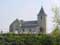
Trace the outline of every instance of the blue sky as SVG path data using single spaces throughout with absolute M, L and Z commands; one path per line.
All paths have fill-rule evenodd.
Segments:
M 3 30 L 4 32 L 8 32 L 9 28 L 9 26 L 17 17 L 20 21 L 20 19 L 27 20 L 37 20 L 37 14 L 39 13 L 41 6 L 42 5 L 46 14 L 47 14 L 47 32 L 51 32 L 53 28 L 52 20 L 53 14 L 51 8 L 52 10 L 52 6 L 53 7 L 56 5 L 60 6 L 59 3 L 60 5 L 60 0 L 0 0 L 0 31 Z

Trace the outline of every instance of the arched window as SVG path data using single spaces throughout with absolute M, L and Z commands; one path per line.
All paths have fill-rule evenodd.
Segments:
M 40 32 L 43 32 L 43 28 L 41 26 L 40 28 Z
M 24 29 L 22 29 L 23 31 L 24 33 Z

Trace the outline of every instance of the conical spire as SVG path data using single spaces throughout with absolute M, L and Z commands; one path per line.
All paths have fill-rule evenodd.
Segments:
M 39 13 L 38 16 L 43 14 L 44 16 L 45 14 L 43 7 L 42 5 Z
M 40 12 L 40 13 L 44 12 L 44 10 L 42 6 Z

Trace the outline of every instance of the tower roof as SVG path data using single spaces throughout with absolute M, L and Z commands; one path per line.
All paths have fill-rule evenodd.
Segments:
M 44 11 L 43 7 L 41 7 L 40 12 L 39 11 L 38 16 L 44 14 L 42 15 L 46 15 Z
M 40 12 L 40 13 L 44 12 L 44 10 L 42 6 Z

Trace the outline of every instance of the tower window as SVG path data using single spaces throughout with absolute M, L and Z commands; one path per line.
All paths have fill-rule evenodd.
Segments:
M 43 28 L 41 26 L 40 28 L 40 32 L 43 32 Z
M 24 28 L 23 31 L 24 33 Z
M 41 19 L 42 21 L 42 17 L 41 15 Z

